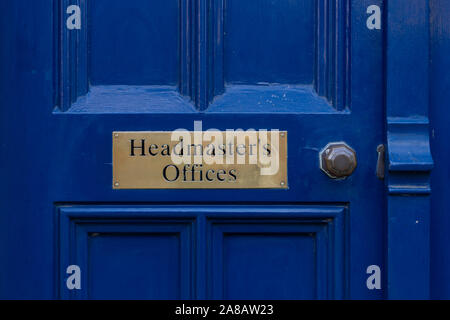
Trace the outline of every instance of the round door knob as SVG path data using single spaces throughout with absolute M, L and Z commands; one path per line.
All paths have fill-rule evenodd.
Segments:
M 349 176 L 353 173 L 356 168 L 357 164 L 356 152 L 349 146 L 343 142 L 336 142 L 334 143 L 330 143 L 321 151 L 320 156 L 320 168 L 330 177 L 334 179 L 345 178 Z

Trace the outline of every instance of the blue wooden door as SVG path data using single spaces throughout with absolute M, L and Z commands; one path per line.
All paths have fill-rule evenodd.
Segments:
M 427 285 L 426 279 L 410 291 L 400 270 L 414 259 L 414 251 L 426 260 L 426 242 L 414 246 L 426 237 L 427 196 L 426 178 L 432 162 L 427 153 L 426 121 L 419 108 L 396 113 L 394 107 L 418 98 L 407 83 L 425 79 L 406 72 L 402 64 L 414 63 L 420 70 L 423 57 L 396 59 L 404 50 L 395 28 L 387 33 L 397 45 L 386 45 L 386 19 L 391 19 L 394 26 L 402 20 L 399 12 L 410 4 L 402 0 L 388 7 L 380 0 L 83 0 L 19 1 L 1 4 L 2 36 L 1 121 L 1 165 L 4 175 L 1 193 L 1 269 L 0 296 L 11 298 L 266 299 L 380 299 L 388 296 L 388 286 L 393 285 L 392 297 L 414 295 Z M 288 189 L 115 190 L 112 186 L 112 131 L 169 131 L 182 128 L 194 131 L 194 121 L 202 121 L 203 129 L 278 129 L 288 132 Z M 357 165 L 353 173 L 339 180 L 320 169 L 321 153 L 329 143 L 344 143 L 356 153 Z M 420 18 L 422 1 L 417 1 L 406 14 L 411 28 L 419 29 L 428 23 Z M 420 157 L 401 149 L 409 136 L 422 146 Z M 388 146 L 391 181 L 383 181 L 384 157 L 380 145 Z M 80 268 L 80 287 L 68 287 L 71 265 Z M 426 261 L 412 267 L 426 274 Z M 410 47 L 420 50 L 422 43 L 413 42 Z M 385 63 L 395 64 L 388 71 Z

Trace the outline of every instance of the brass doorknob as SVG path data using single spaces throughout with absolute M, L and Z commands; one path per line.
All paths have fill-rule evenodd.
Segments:
M 345 178 L 349 176 L 353 173 L 356 168 L 357 164 L 356 152 L 349 146 L 344 142 L 334 142 L 329 144 L 320 152 L 320 166 L 321 170 L 325 172 L 330 178 L 336 179 L 340 179 Z

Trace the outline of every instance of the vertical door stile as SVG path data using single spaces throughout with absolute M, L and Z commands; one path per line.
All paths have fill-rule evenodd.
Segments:
M 386 61 L 386 95 L 388 166 L 388 177 L 387 181 L 388 195 L 387 230 L 387 294 L 389 299 L 426 299 L 430 297 L 430 197 L 431 193 L 430 174 L 433 164 L 429 142 L 429 126 L 428 115 L 429 93 L 428 83 L 429 75 L 429 13 L 427 0 L 396 0 L 387 2 Z

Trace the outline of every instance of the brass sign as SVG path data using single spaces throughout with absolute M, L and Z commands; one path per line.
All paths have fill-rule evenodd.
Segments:
M 288 188 L 287 173 L 287 131 L 246 131 L 240 130 L 234 131 L 184 131 L 120 132 L 113 132 L 113 189 L 242 189 L 246 188 L 265 189 L 273 188 L 284 189 Z

